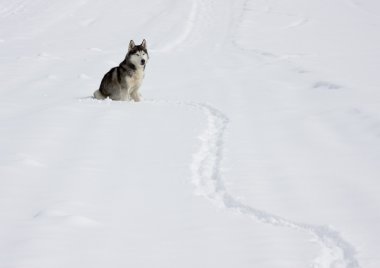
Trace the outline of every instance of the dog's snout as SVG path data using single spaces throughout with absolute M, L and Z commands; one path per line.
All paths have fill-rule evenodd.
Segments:
M 142 59 L 141 61 L 141 65 L 145 65 L 146 62 L 145 59 Z

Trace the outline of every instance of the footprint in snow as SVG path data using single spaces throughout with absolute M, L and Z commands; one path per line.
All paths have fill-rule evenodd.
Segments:
M 42 52 L 38 54 L 37 57 L 42 60 L 61 60 L 63 59 L 57 56 L 49 55 L 51 54 L 44 52 Z
M 91 79 L 92 78 L 88 75 L 83 73 L 79 75 L 79 78 L 85 80 Z
M 46 209 L 41 211 L 40 211 L 34 215 L 34 219 L 45 224 L 56 225 L 66 225 L 76 227 L 95 227 L 99 226 L 99 222 L 88 217 L 80 215 L 74 215 L 69 213 L 64 210 L 56 209 Z
M 95 24 L 93 23 L 97 20 L 93 18 L 88 18 L 90 19 L 86 19 L 80 22 L 80 25 L 83 27 L 87 27 L 93 24 Z
M 284 29 L 288 29 L 300 27 L 308 23 L 309 21 L 309 19 L 307 18 L 302 18 L 300 19 L 295 21 L 291 23 L 284 27 L 282 28 Z
M 47 79 L 52 80 L 54 80 L 58 78 L 58 76 L 53 74 L 49 74 L 47 77 Z
M 329 82 L 325 81 L 317 81 L 313 86 L 314 89 L 329 90 L 337 90 L 342 88 L 342 86 Z
M 99 48 L 93 47 L 92 48 L 88 48 L 88 50 L 95 52 L 103 52 L 103 50 Z
M 25 166 L 37 168 L 45 167 L 45 164 L 41 161 L 39 160 L 35 157 L 28 154 L 21 153 L 16 155 L 14 160 L 21 164 Z

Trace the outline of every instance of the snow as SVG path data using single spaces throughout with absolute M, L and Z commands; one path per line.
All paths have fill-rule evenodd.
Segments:
M 374 0 L 309 0 L 246 0 L 230 1 L 196 0 L 122 1 L 86 0 L 50 1 L 0 0 L 0 268 L 101 267 L 303 267 L 334 268 L 379 267 L 380 175 L 380 78 L 376 73 L 380 69 L 379 2 Z M 123 59 L 131 38 L 138 42 L 147 38 L 150 57 L 141 91 L 144 100 L 138 103 L 93 100 L 91 96 L 105 73 Z

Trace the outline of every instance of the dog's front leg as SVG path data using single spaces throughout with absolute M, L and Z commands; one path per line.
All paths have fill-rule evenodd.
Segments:
M 129 89 L 125 90 L 125 92 L 123 100 L 126 101 L 130 101 L 132 100 L 132 96 L 133 90 L 132 88 L 127 88 Z
M 132 99 L 136 102 L 140 102 L 141 100 L 141 96 L 138 91 L 139 90 L 134 90 L 136 91 L 133 91 L 131 95 Z

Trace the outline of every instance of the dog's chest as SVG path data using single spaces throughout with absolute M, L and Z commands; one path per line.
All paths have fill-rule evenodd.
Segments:
M 138 89 L 140 86 L 144 77 L 144 70 L 136 70 L 131 77 L 127 75 L 125 79 L 127 84 L 128 88 Z

